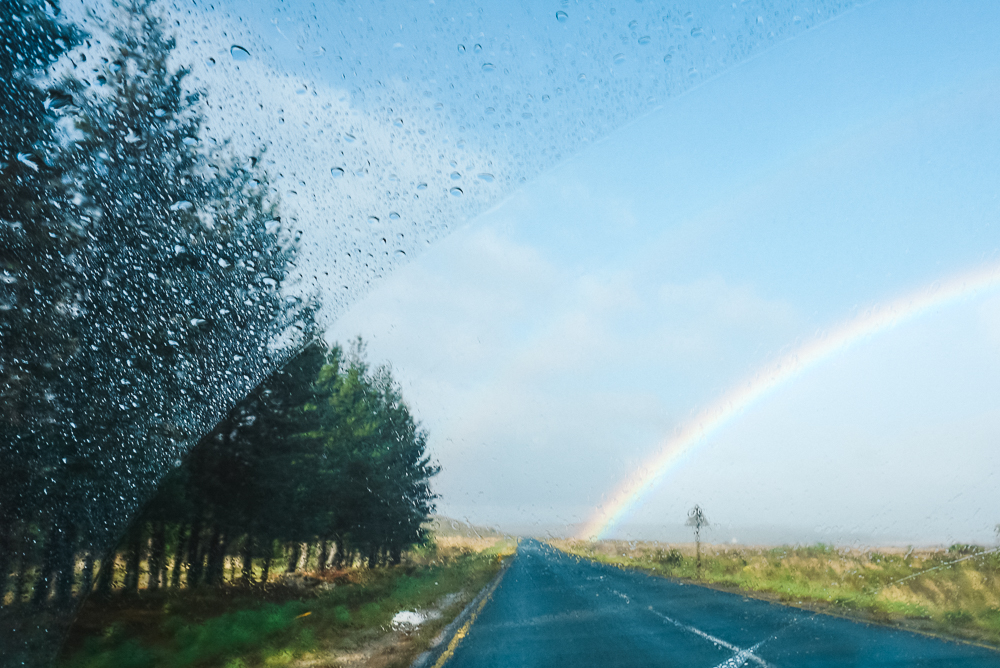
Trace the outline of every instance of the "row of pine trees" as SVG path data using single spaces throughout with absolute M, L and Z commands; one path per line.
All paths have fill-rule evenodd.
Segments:
M 427 481 L 435 471 L 424 456 L 424 440 L 387 372 L 367 369 L 361 359 L 305 342 L 319 339 L 314 322 L 317 298 L 295 282 L 299 240 L 282 218 L 263 152 L 242 154 L 205 136 L 203 114 L 209 93 L 192 87 L 187 68 L 177 65 L 176 41 L 154 0 L 115 2 L 116 19 L 106 24 L 93 15 L 84 28 L 65 21 L 55 0 L 0 0 L 0 602 L 0 641 L 13 661 L 44 662 L 62 623 L 71 618 L 82 594 L 113 581 L 111 564 L 124 566 L 126 584 L 136 589 L 143 563 L 146 583 L 162 584 L 167 562 L 185 584 L 217 582 L 219 558 L 238 549 L 248 564 L 265 563 L 281 546 L 317 541 L 338 560 L 356 554 L 370 564 L 398 560 L 401 549 L 420 538 L 419 525 L 432 503 Z M 19 604 L 31 602 L 46 610 L 41 618 Z
M 410 414 L 387 367 L 371 370 L 364 360 L 362 343 L 357 341 L 349 353 L 314 342 L 247 396 L 164 478 L 156 494 L 137 517 L 118 546 L 102 563 L 71 548 L 42 559 L 23 559 L 13 575 L 7 604 L 41 603 L 51 598 L 146 590 L 221 585 L 225 579 L 225 563 L 239 564 L 239 574 L 229 578 L 247 586 L 274 579 L 273 562 L 292 573 L 303 560 L 317 569 L 399 564 L 403 550 L 424 540 L 423 526 L 434 507 L 429 481 L 438 470 L 426 456 L 426 437 Z

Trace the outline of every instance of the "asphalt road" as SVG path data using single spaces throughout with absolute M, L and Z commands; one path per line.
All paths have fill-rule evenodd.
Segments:
M 500 584 L 445 663 L 446 668 L 619 666 L 708 668 L 767 667 L 886 667 L 891 666 L 1000 667 L 1000 652 L 805 611 L 576 559 L 535 541 L 524 541 Z

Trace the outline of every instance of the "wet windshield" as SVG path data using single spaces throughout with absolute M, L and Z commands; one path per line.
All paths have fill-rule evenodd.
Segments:
M 990 7 L 881 2 L 586 3 L 371 3 L 7 0 L 0 10 L 0 467 L 0 636 L 6 665 L 555 665 L 827 665 L 885 665 L 931 657 L 941 665 L 992 665 L 1000 655 L 1000 511 L 996 510 L 1000 309 L 996 186 L 1000 172 L 998 11 Z

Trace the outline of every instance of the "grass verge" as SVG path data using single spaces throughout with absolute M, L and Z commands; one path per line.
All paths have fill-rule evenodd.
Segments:
M 263 588 L 222 587 L 218 589 L 151 593 L 86 602 L 57 664 L 61 668 L 135 668 L 153 666 L 168 668 L 208 667 L 241 668 L 292 666 L 348 666 L 362 663 L 386 666 L 406 666 L 499 570 L 502 556 L 514 552 L 514 542 L 502 540 L 474 540 L 451 537 L 407 554 L 403 564 L 394 568 L 347 570 L 334 573 L 335 585 L 317 593 L 273 583 Z M 428 611 L 431 618 L 420 625 L 403 629 L 392 626 L 393 615 L 403 610 Z
M 694 545 L 668 546 L 657 543 L 613 541 L 552 541 L 553 546 L 571 554 L 613 565 L 684 580 L 809 609 L 974 642 L 1000 648 L 1000 553 L 973 546 L 953 546 L 947 550 L 905 550 L 891 549 L 872 551 L 834 548 L 830 546 L 784 547 L 702 546 L 702 567 L 696 568 Z

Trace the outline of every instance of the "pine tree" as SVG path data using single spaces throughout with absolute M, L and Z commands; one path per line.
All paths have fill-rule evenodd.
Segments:
M 0 583 L 0 597 L 6 591 L 8 575 L 16 559 L 24 569 L 29 561 L 26 521 L 33 519 L 40 508 L 38 501 L 45 496 L 43 451 L 46 438 L 65 415 L 60 411 L 59 393 L 60 369 L 77 347 L 67 326 L 78 314 L 72 280 L 75 271 L 74 252 L 83 240 L 79 228 L 68 222 L 68 201 L 52 156 L 59 150 L 54 127 L 56 111 L 69 104 L 64 96 L 41 90 L 36 79 L 80 37 L 76 31 L 58 20 L 58 5 L 37 0 L 3 0 L 0 4 L 0 440 Z

